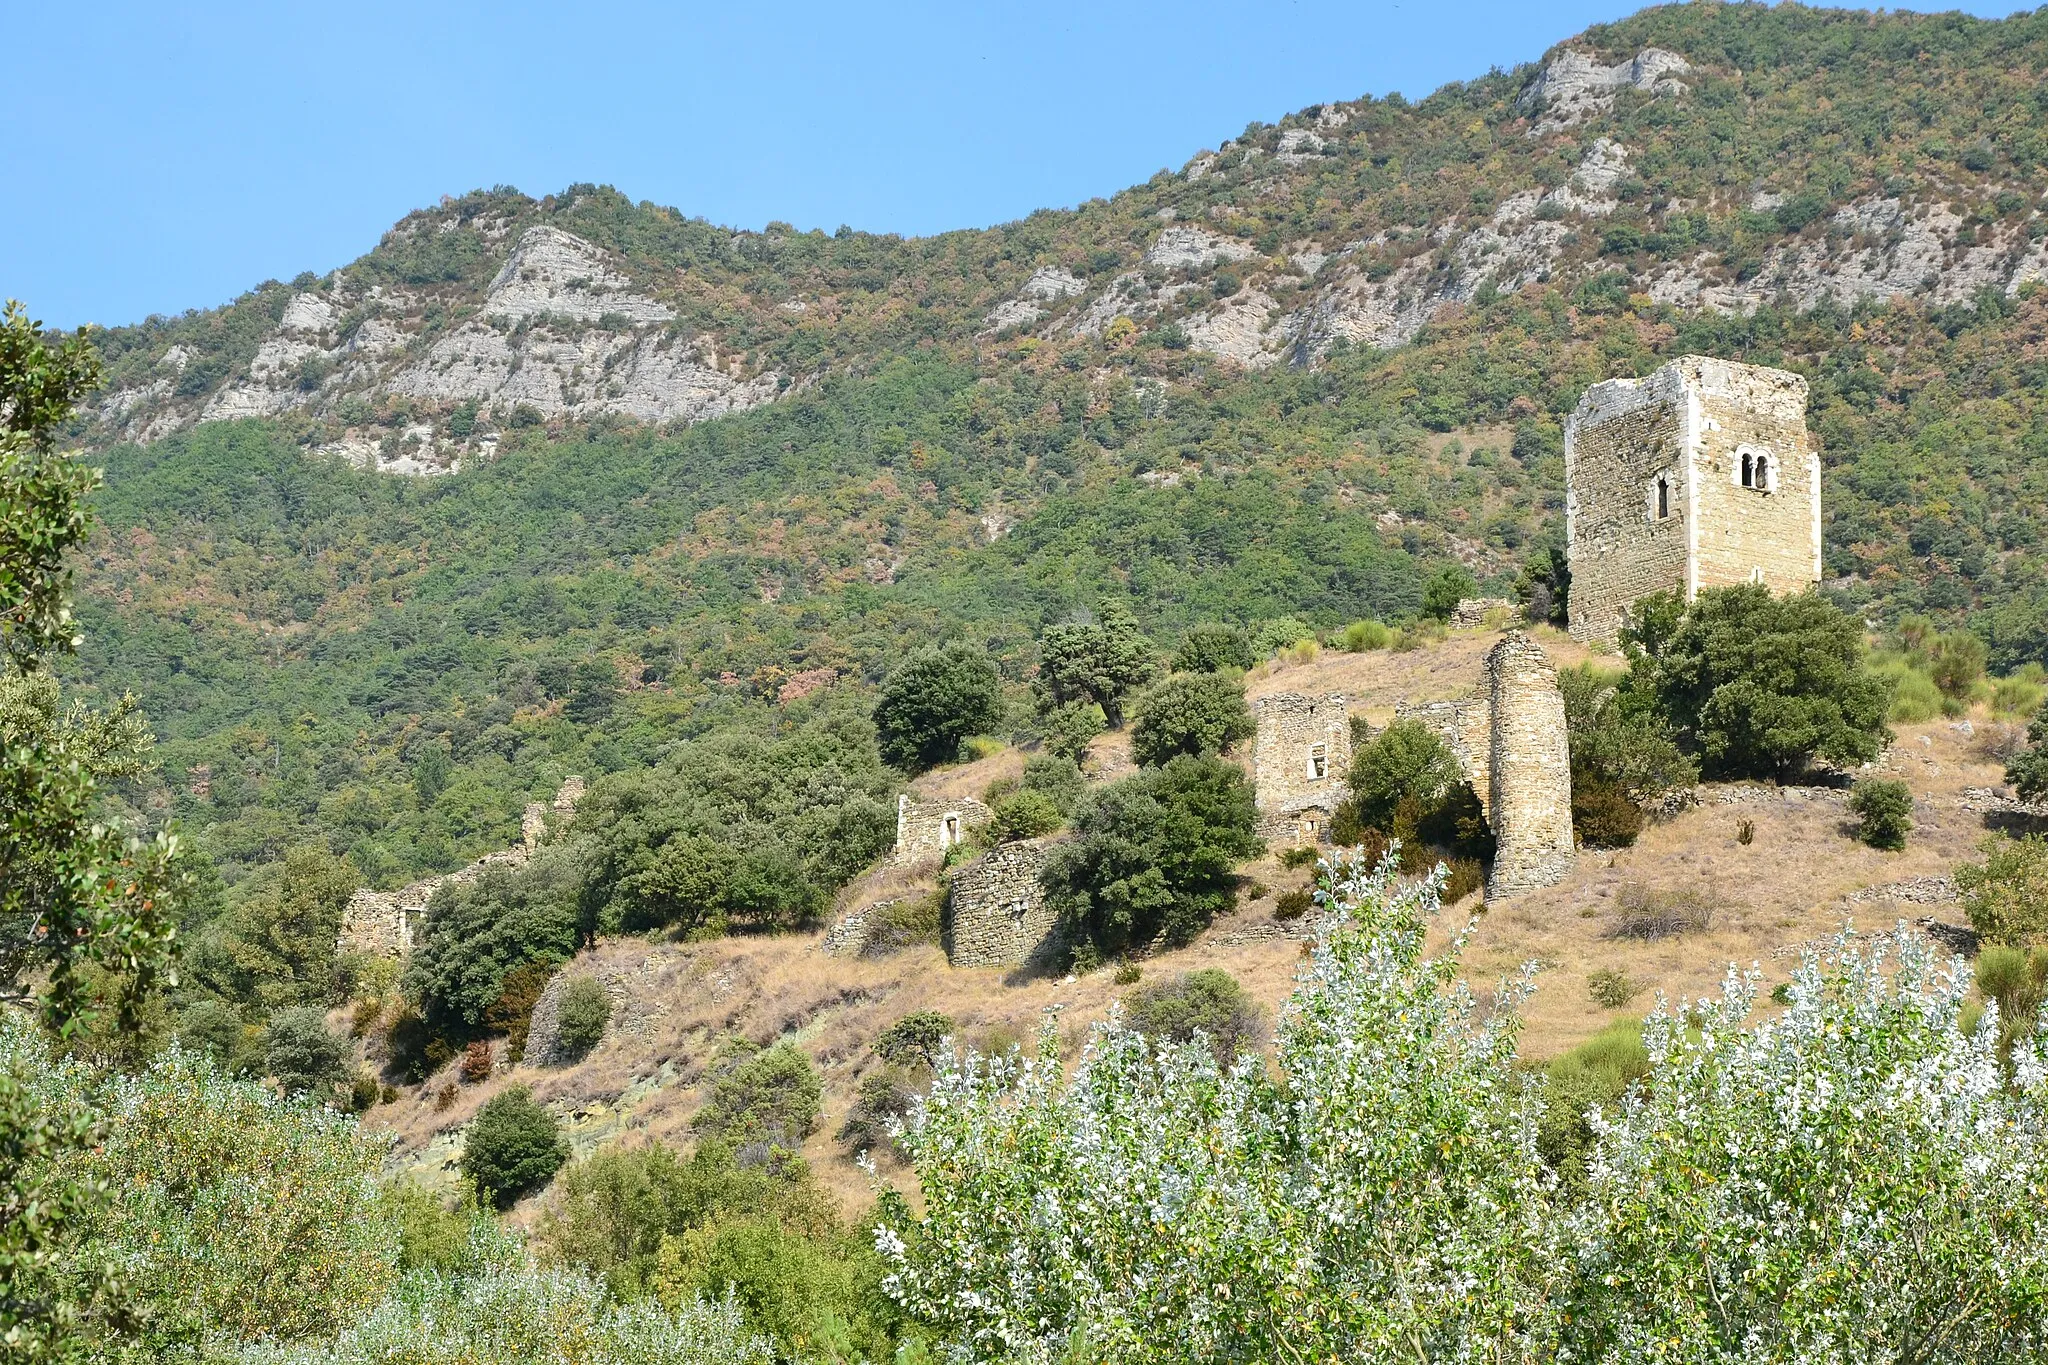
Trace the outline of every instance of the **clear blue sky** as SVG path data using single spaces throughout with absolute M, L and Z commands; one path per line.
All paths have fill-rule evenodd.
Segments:
M 1234 4 L 1045 0 L 1033 5 L 785 3 L 388 4 L 49 4 L 4 0 L 17 133 L 0 144 L 0 295 L 19 297 L 51 325 L 112 324 L 223 302 L 263 280 L 334 268 L 367 251 L 395 219 L 446 194 L 502 183 L 539 195 L 588 180 L 725 224 L 756 228 L 771 220 L 917 234 L 997 222 L 1115 192 L 1243 129 L 1312 103 L 1399 90 L 1413 98 L 1448 82 L 1536 58 L 1551 43 L 1634 7 L 1614 0 L 1279 0 Z M 1989 15 L 2011 5 L 1965 4 Z

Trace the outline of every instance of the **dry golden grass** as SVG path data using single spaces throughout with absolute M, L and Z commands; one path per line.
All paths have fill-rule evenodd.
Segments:
M 1565 1050 L 1614 1020 L 1649 1010 L 1657 993 L 1688 998 L 1715 990 L 1730 964 L 1758 963 L 1771 981 L 1787 978 L 1795 958 L 1775 954 L 1854 922 L 1871 930 L 1928 912 L 1929 906 L 1850 905 L 1844 897 L 1866 886 L 1943 873 L 1975 855 L 1983 818 L 1956 805 L 1963 786 L 1996 786 L 2002 774 L 1971 739 L 1942 721 L 1905 728 L 1881 769 L 1908 782 L 1920 800 L 1919 823 L 1903 853 L 1876 852 L 1855 841 L 1840 800 L 1751 788 L 1752 799 L 1729 803 L 1711 786 L 1699 806 L 1647 829 L 1634 849 L 1585 853 L 1563 885 L 1485 909 L 1466 956 L 1466 976 L 1484 991 L 1531 960 L 1543 964 L 1526 1016 L 1523 1050 L 1538 1059 Z M 711 1070 L 739 1039 L 758 1046 L 789 1038 L 814 1058 L 825 1083 L 824 1114 L 805 1151 L 822 1179 L 855 1207 L 869 1199 L 868 1183 L 835 1135 L 873 1058 L 870 1040 L 905 1013 L 941 1010 L 978 1046 L 1030 1039 L 1049 1016 L 1070 1046 L 1125 993 L 1108 969 L 1076 981 L 1041 978 L 1012 984 L 999 969 L 951 969 L 936 948 L 922 947 L 877 960 L 850 961 L 824 956 L 816 933 L 681 944 L 626 938 L 600 944 L 578 967 L 626 975 L 632 1004 L 614 1011 L 612 1033 L 574 1068 L 504 1068 L 437 1111 L 438 1076 L 367 1115 L 369 1127 L 390 1131 L 394 1165 L 433 1183 L 452 1180 L 457 1130 L 502 1086 L 525 1083 L 563 1114 L 579 1151 L 624 1138 L 686 1143 Z M 1473 686 L 1492 634 L 1471 631 L 1414 653 L 1325 654 L 1313 664 L 1258 670 L 1250 691 L 1339 691 L 1388 716 L 1396 699 L 1453 696 Z M 1300 944 L 1274 934 L 1273 900 L 1309 878 L 1269 857 L 1243 869 L 1267 893 L 1239 908 L 1191 946 L 1143 962 L 1145 981 L 1201 967 L 1225 967 L 1271 1012 L 1287 998 L 1300 964 Z M 1655 892 L 1701 892 L 1717 907 L 1710 929 L 1648 942 L 1613 937 L 1613 901 L 1631 883 Z M 1009 753 L 927 775 L 918 786 L 934 794 L 975 794 L 1022 762 Z M 934 885 L 932 873 L 883 868 L 858 881 L 842 898 L 849 908 Z M 1601 1008 L 1588 992 L 1592 972 L 1616 969 L 1643 988 L 1624 1008 Z M 1091 756 L 1090 769 L 1114 769 L 1125 739 L 1109 735 Z M 1435 936 L 1441 942 L 1479 906 L 1476 898 L 1443 914 Z M 1542 641 L 1561 667 L 1586 656 L 1549 631 Z M 1739 819 L 1751 819 L 1755 837 L 1747 847 L 1735 838 Z M 884 1176 L 902 1177 L 883 1156 Z

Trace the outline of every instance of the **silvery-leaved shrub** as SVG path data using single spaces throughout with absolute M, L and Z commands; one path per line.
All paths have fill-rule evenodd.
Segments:
M 2043 1322 L 2048 1066 L 2030 1039 L 2001 1061 L 1995 1014 L 1968 1033 L 1959 1019 L 1970 973 L 1907 932 L 1866 941 L 1849 934 L 1803 960 L 1781 1017 L 1752 1023 L 1758 979 L 1732 972 L 1717 998 L 1657 1009 L 1643 1027 L 1651 1069 L 1614 1112 L 1589 1114 L 1595 1141 L 1584 1178 L 1562 1185 L 1538 1158 L 1539 1086 L 1515 1061 L 1517 1013 L 1531 976 L 1501 985 L 1484 1007 L 1455 977 L 1461 938 L 1435 959 L 1422 951 L 1442 877 L 1402 887 L 1389 860 L 1369 872 L 1342 862 L 1324 869 L 1319 897 L 1332 913 L 1280 1023 L 1272 1068 L 1251 1057 L 1222 1072 L 1202 1043 L 1155 1046 L 1113 1017 L 1069 1068 L 1045 1033 L 1036 1057 L 947 1056 L 900 1137 L 924 1186 L 923 1218 L 891 1199 L 877 1241 L 893 1262 L 892 1293 L 938 1330 L 953 1360 L 1855 1361 L 1922 1362 L 2039 1358 Z
M 1056 1360 L 1076 1345 L 1088 1360 L 1538 1358 L 1547 1350 L 1561 1241 L 1535 1147 L 1535 1099 L 1514 1068 L 1517 1011 L 1527 978 L 1505 985 L 1488 1011 L 1453 976 L 1456 954 L 1426 959 L 1422 939 L 1437 904 L 1437 880 L 1400 888 L 1390 861 L 1377 869 L 1338 868 L 1324 883 L 1340 920 L 1318 943 L 1278 1027 L 1276 1075 L 1253 1056 L 1221 1071 L 1206 1041 L 1155 1045 L 1116 1018 L 1097 1028 L 1070 1073 L 1045 1033 L 1036 1057 L 948 1056 L 902 1137 L 925 1188 L 925 1217 L 913 1223 L 899 1211 L 878 1237 L 894 1263 L 893 1290 L 910 1311 L 939 1327 L 958 1359 Z

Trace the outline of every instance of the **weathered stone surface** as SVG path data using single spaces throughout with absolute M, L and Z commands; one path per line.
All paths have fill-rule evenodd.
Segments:
M 1256 728 L 1253 751 L 1253 779 L 1262 839 L 1293 845 L 1327 842 L 1331 816 L 1348 794 L 1347 780 L 1352 758 L 1351 729 L 1346 700 L 1340 693 L 1314 699 L 1290 691 L 1259 698 L 1255 704 Z
M 1568 48 L 1547 64 L 1517 100 L 1519 109 L 1539 113 L 1530 136 L 1538 136 L 1570 127 L 1592 114 L 1611 108 L 1617 91 L 1630 87 L 1665 95 L 1681 93 L 1687 88 L 1674 77 L 1691 71 L 1690 64 L 1676 53 L 1648 47 L 1631 59 L 1606 66 L 1582 50 Z
M 920 799 L 907 794 L 899 794 L 896 844 L 889 861 L 898 866 L 916 866 L 939 863 L 952 848 L 961 842 L 972 828 L 990 821 L 993 812 L 985 804 L 972 798 Z
M 1517 611 L 1517 604 L 1503 598 L 1467 598 L 1459 601 L 1448 619 L 1448 625 L 1454 628 L 1477 628 L 1485 626 L 1489 614 L 1502 613 L 1512 617 Z
M 492 282 L 482 311 L 487 315 L 520 319 L 541 314 L 592 322 L 611 314 L 635 323 L 668 321 L 674 314 L 665 306 L 634 291 L 630 280 L 614 268 L 607 253 L 593 243 L 555 227 L 542 225 L 529 228 Z
M 1777 593 L 1797 592 L 1819 581 L 1821 548 L 1819 458 L 1805 425 L 1806 383 L 1789 372 L 1688 355 L 1644 378 L 1612 380 L 1590 387 L 1566 425 L 1567 538 L 1572 573 L 1571 634 L 1582 641 L 1615 639 L 1631 603 L 1650 593 L 1677 589 L 1689 599 L 1701 588 L 1760 581 Z
M 1047 309 L 1043 306 L 1086 292 L 1086 282 L 1061 267 L 1044 267 L 1035 272 L 1022 287 L 1017 296 L 999 305 L 984 320 L 983 335 L 990 335 L 1012 327 L 1027 325 L 1045 316 Z
M 1487 662 L 1489 733 L 1487 816 L 1496 836 L 1496 852 L 1488 879 L 1487 899 L 1504 899 L 1558 883 L 1570 872 L 1577 854 L 1570 809 L 1570 773 L 1564 705 L 1553 668 L 1543 650 L 1521 632 L 1511 630 L 1489 654 Z
M 1061 946 L 1055 916 L 1039 879 L 1058 836 L 1003 844 L 953 874 L 942 924 L 942 942 L 949 961 L 956 966 L 1020 967 L 1050 962 Z
M 1178 225 L 1164 229 L 1143 257 L 1146 265 L 1166 269 L 1197 269 L 1216 262 L 1236 262 L 1254 258 L 1258 253 L 1250 244 L 1195 226 Z

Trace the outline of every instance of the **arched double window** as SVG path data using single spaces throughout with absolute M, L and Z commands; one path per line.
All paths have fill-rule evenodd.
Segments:
M 1737 475 L 1740 486 L 1758 491 L 1769 492 L 1775 490 L 1775 473 L 1771 455 L 1765 451 L 1744 447 L 1739 452 Z

